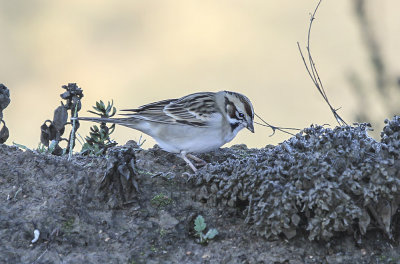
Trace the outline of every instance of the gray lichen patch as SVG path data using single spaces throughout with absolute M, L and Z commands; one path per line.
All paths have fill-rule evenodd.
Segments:
M 385 124 L 386 124 L 381 133 L 381 141 L 383 145 L 390 153 L 394 158 L 399 159 L 400 155 L 400 118 L 399 116 L 395 116 L 392 120 L 385 119 Z
M 399 153 L 399 144 L 400 118 L 396 117 L 390 121 L 386 121 L 386 125 L 382 133 L 382 142 L 378 142 L 367 135 L 369 124 L 357 124 L 353 126 L 343 126 L 332 129 L 324 126 L 312 126 L 303 130 L 295 136 L 275 147 L 255 150 L 231 149 L 231 158 L 208 165 L 207 169 L 200 171 L 193 181 L 197 187 L 196 198 L 211 205 L 242 207 L 245 220 L 258 235 L 268 238 L 284 235 L 288 238 L 292 238 L 300 232 L 306 232 L 310 240 L 327 240 L 339 232 L 344 232 L 356 235 L 364 235 L 369 228 L 377 227 L 392 239 L 392 220 L 400 202 Z

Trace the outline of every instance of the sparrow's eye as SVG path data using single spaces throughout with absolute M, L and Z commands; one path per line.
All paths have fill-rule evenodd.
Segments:
M 239 115 L 238 113 L 239 117 L 243 118 L 244 116 L 244 114 L 239 112 Z

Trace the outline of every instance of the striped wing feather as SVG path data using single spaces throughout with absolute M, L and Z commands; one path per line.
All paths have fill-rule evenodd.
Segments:
M 211 114 L 215 113 L 216 109 L 214 98 L 214 93 L 208 92 L 199 93 L 188 95 L 179 99 L 173 99 L 165 100 L 144 105 L 136 109 L 121 110 L 134 113 L 124 114 L 123 115 L 130 117 L 161 123 L 174 124 L 184 124 L 196 126 L 207 126 Z

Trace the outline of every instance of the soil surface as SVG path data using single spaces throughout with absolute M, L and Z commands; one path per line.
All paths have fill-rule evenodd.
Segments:
M 107 157 L 86 157 L 75 154 L 70 161 L 66 155 L 60 157 L 28 150 L 24 151 L 12 146 L 0 145 L 0 263 L 272 263 L 400 263 L 400 248 L 396 240 L 389 240 L 380 230 L 369 230 L 361 241 L 347 234 L 337 235 L 327 242 L 309 241 L 306 234 L 300 234 L 288 241 L 284 236 L 270 240 L 256 236 L 245 222 L 241 207 L 211 206 L 196 199 L 197 188 L 192 182 L 196 176 L 180 157 L 165 152 L 156 147 L 148 150 L 135 150 L 137 171 L 133 177 L 137 184 L 138 191 L 124 177 L 120 183 L 115 177 L 101 181 L 109 168 Z M 216 228 L 220 234 L 206 244 L 198 244 L 194 229 L 194 219 L 199 215 L 203 216 L 208 228 Z M 223 159 L 235 150 L 231 148 L 216 151 L 200 157 L 211 163 L 215 159 Z M 34 242 L 34 230 L 40 231 L 39 238 Z M 128 147 L 134 146 L 133 142 L 128 142 Z

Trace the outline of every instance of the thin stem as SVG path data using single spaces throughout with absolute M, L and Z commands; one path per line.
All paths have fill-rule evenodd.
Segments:
M 293 128 L 286 128 L 274 126 L 268 123 L 258 115 L 255 112 L 255 116 L 259 118 L 264 124 L 256 122 L 254 122 L 254 123 L 259 125 L 271 128 L 273 132 L 270 136 L 272 136 L 274 135 L 276 130 L 278 130 L 282 132 L 290 135 L 294 136 L 296 135 L 290 132 L 284 130 L 294 130 L 298 131 L 301 129 Z
M 77 103 L 75 104 L 74 119 L 72 121 L 72 127 L 70 140 L 69 145 L 69 155 L 68 159 L 69 161 L 72 157 L 73 148 L 75 137 L 75 130 L 76 122 L 77 112 L 77 108 L 78 104 Z
M 296 42 L 302 59 L 308 73 L 312 81 L 323 98 L 328 105 L 335 118 L 339 125 L 348 125 L 340 116 L 337 112 L 338 109 L 335 109 L 330 103 L 327 96 L 317 69 L 316 65 L 312 56 L 310 47 L 311 39 L 311 31 L 313 22 L 315 18 L 316 13 L 322 1 L 320 0 L 317 5 L 314 11 L 311 15 L 307 38 L 307 46 L 308 64 L 306 61 L 303 53 L 300 46 L 299 42 Z

